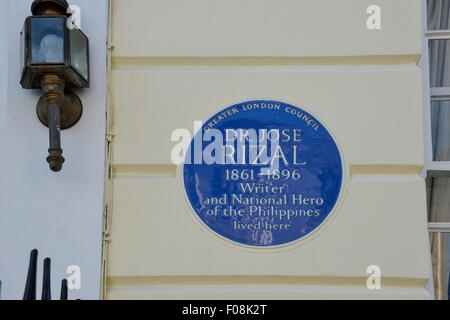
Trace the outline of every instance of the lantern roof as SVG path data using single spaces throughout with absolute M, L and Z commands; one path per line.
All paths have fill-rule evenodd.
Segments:
M 32 3 L 31 8 L 32 14 L 34 15 L 49 14 L 70 15 L 71 14 L 67 13 L 67 9 L 69 8 L 69 3 L 65 0 L 36 0 Z

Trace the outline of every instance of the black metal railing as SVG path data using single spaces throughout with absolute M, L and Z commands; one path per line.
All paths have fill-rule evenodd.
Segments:
M 35 249 L 31 251 L 28 271 L 23 300 L 36 300 L 36 289 L 37 263 L 38 251 L 39 250 Z M 47 257 L 44 259 L 43 276 L 43 284 L 42 291 L 41 300 L 51 300 L 51 259 Z M 63 279 L 61 283 L 61 289 L 60 300 L 68 300 L 68 291 L 67 280 Z

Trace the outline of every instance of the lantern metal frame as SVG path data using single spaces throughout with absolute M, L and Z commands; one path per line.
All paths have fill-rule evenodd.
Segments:
M 23 49 L 25 54 L 21 80 L 22 87 L 26 89 L 41 89 L 40 78 L 41 76 L 47 74 L 57 74 L 63 77 L 66 81 L 66 88 L 70 89 L 77 88 L 90 88 L 90 77 L 89 44 L 89 38 L 78 28 L 71 29 L 67 27 L 67 21 L 68 17 L 63 15 L 41 15 L 39 16 L 30 16 L 26 18 L 24 27 L 21 36 L 25 36 L 25 45 Z M 30 42 L 32 41 L 31 36 L 32 28 L 31 21 L 35 19 L 60 19 L 63 21 L 64 45 L 64 63 L 56 64 L 51 63 L 47 64 L 43 63 L 32 63 L 32 59 L 31 50 L 32 46 Z M 70 32 L 76 32 L 74 30 L 81 33 L 86 40 L 87 62 L 88 70 L 86 79 L 76 70 L 71 65 L 71 53 Z

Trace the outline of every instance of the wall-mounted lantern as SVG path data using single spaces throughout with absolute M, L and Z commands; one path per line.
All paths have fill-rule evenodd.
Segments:
M 26 89 L 42 89 L 42 94 L 37 106 L 37 115 L 40 121 L 49 128 L 49 147 L 47 161 L 52 171 L 59 172 L 65 160 L 62 155 L 60 139 L 60 130 L 68 129 L 77 123 L 82 114 L 82 103 L 78 96 L 68 89 L 89 87 L 89 40 L 71 21 L 68 2 L 64 0 L 36 0 L 32 3 L 31 10 L 33 15 L 26 19 L 21 36 L 21 86 Z

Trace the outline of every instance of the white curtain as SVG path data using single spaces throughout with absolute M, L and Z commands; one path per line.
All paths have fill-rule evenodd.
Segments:
M 450 29 L 450 0 L 428 0 L 427 4 L 428 8 L 428 30 L 443 30 Z
M 432 137 L 433 151 L 433 161 L 450 161 L 450 101 L 444 100 L 431 101 Z
M 450 40 L 432 40 L 429 42 L 431 87 L 450 87 Z M 428 30 L 446 30 L 450 29 L 450 0 L 428 0 L 427 4 L 428 8 Z
M 430 40 L 429 43 L 430 69 L 430 87 L 450 87 L 450 40 Z

